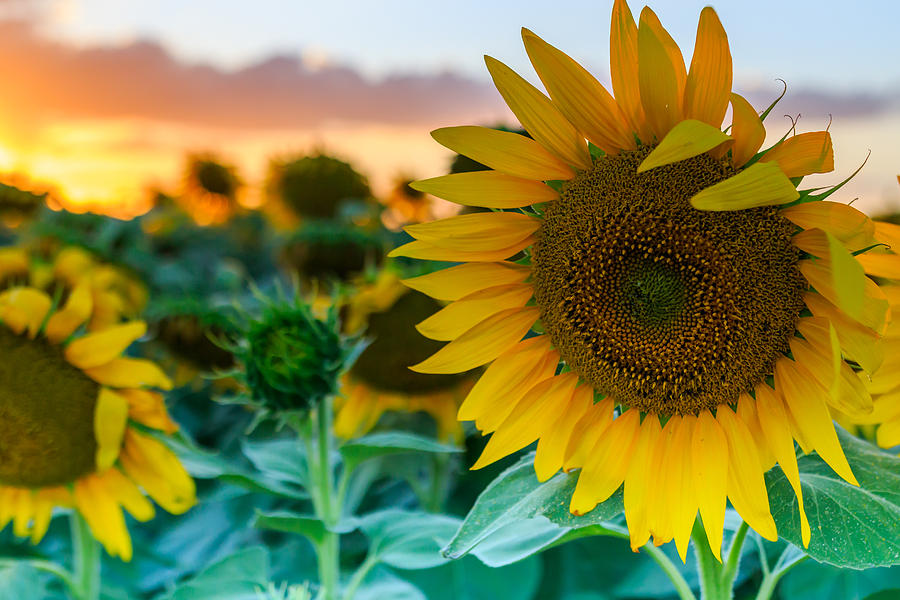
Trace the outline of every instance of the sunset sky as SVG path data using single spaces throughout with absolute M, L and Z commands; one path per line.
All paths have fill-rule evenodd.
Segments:
M 520 26 L 527 26 L 583 63 L 602 81 L 608 82 L 608 29 L 611 1 L 514 2 L 311 1 L 277 0 L 130 1 L 116 0 L 0 0 L 0 173 L 25 172 L 37 183 L 55 185 L 77 207 L 113 202 L 124 215 L 144 210 L 149 186 L 177 192 L 186 152 L 214 150 L 236 164 L 251 187 L 260 181 L 270 156 L 321 148 L 354 162 L 382 192 L 398 173 L 424 177 L 445 171 L 450 155 L 430 139 L 427 131 L 443 125 L 513 123 L 483 68 L 482 54 L 492 54 L 535 81 L 519 37 Z M 859 196 L 858 206 L 873 212 L 900 205 L 900 68 L 896 60 L 900 4 L 892 2 L 775 2 L 714 2 L 728 33 L 735 64 L 735 88 L 762 109 L 782 90 L 776 78 L 788 81 L 788 94 L 767 123 L 773 137 L 780 137 L 791 125 L 782 115 L 801 115 L 798 130 L 821 129 L 831 117 L 836 149 L 836 172 L 813 181 L 818 186 L 840 181 L 873 152 L 864 171 L 840 195 L 845 202 Z M 689 61 L 698 14 L 705 2 L 664 0 L 652 4 Z

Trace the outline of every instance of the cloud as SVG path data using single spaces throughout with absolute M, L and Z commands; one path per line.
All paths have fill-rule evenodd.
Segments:
M 795 117 L 799 114 L 804 118 L 801 122 L 817 120 L 827 120 L 828 116 L 850 119 L 876 117 L 900 110 L 900 90 L 887 91 L 882 93 L 860 92 L 844 92 L 820 89 L 806 88 L 795 89 L 789 85 L 786 94 L 773 110 L 773 116 L 789 115 Z M 755 86 L 744 90 L 746 98 L 760 110 L 766 107 L 780 95 L 783 89 L 780 83 L 775 82 L 772 86 Z M 808 128 L 801 124 L 801 129 Z
M 378 81 L 369 81 L 352 68 L 331 65 L 313 69 L 298 56 L 276 56 L 238 71 L 226 71 L 205 65 L 189 65 L 178 61 L 156 42 L 140 41 L 125 46 L 75 48 L 40 37 L 26 20 L 0 22 L 0 110 L 18 120 L 120 118 L 142 118 L 204 126 L 259 129 L 306 128 L 330 121 L 354 121 L 397 124 L 429 123 L 470 117 L 474 114 L 502 115 L 500 97 L 487 82 L 476 81 L 449 73 L 429 75 L 397 75 Z

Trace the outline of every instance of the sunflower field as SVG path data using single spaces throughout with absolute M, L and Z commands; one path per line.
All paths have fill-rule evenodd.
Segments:
M 325 149 L 272 156 L 263 183 L 254 183 L 216 150 L 186 154 L 180 185 L 155 191 L 150 211 L 130 219 L 65 210 L 52 191 L 9 178 L 0 184 L 0 600 L 775 600 L 900 600 L 900 257 L 900 226 L 895 215 L 870 216 L 853 206 L 843 187 L 856 173 L 838 173 L 839 184 L 814 188 L 803 178 L 836 171 L 831 132 L 772 122 L 779 97 L 760 107 L 733 91 L 732 56 L 726 31 L 713 7 L 701 10 L 690 62 L 649 6 L 635 16 L 624 0 L 614 0 L 609 35 L 610 89 L 562 50 L 523 28 L 524 51 L 543 90 L 491 55 L 486 69 L 516 124 L 447 126 L 430 134 L 455 156 L 441 173 L 396 176 L 389 193 L 376 193 L 366 175 L 345 157 Z

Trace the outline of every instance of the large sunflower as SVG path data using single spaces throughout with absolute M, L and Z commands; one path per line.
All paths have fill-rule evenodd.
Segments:
M 144 492 L 171 513 L 182 513 L 194 504 L 194 484 L 174 454 L 162 444 L 150 430 L 172 433 L 178 428 L 169 418 L 161 395 L 149 388 L 171 389 L 171 383 L 153 362 L 120 356 L 124 349 L 147 330 L 144 322 L 131 322 L 88 334 L 80 334 L 81 326 L 90 319 L 93 305 L 89 283 L 75 287 L 63 308 L 55 309 L 49 295 L 32 287 L 15 287 L 0 293 L 0 529 L 12 521 L 14 534 L 39 542 L 46 532 L 55 506 L 73 507 L 84 517 L 92 532 L 110 554 L 129 561 L 133 551 L 122 508 L 141 521 L 150 519 L 155 511 Z
M 345 326 L 351 334 L 363 330 L 371 342 L 361 354 L 343 379 L 335 423 L 335 434 L 347 439 L 364 434 L 371 430 L 385 413 L 426 413 L 435 421 L 439 439 L 461 441 L 463 432 L 456 418 L 459 402 L 471 386 L 471 378 L 455 374 L 432 377 L 409 371 L 406 366 L 426 357 L 438 348 L 439 344 L 421 337 L 414 326 L 441 306 L 426 295 L 406 289 L 391 271 L 383 270 L 375 282 L 365 287 L 351 299 L 345 313 Z
M 833 170 L 832 140 L 826 131 L 787 136 L 760 154 L 766 131 L 759 115 L 744 98 L 731 92 L 732 70 L 727 37 L 713 8 L 701 12 L 693 60 L 686 70 L 680 50 L 649 8 L 644 8 L 637 26 L 624 0 L 614 2 L 611 33 L 611 69 L 614 97 L 576 61 L 525 29 L 524 44 L 549 98 L 499 61 L 486 56 L 487 66 L 501 95 L 532 138 L 478 127 L 452 127 L 432 132 L 437 141 L 492 168 L 488 171 L 448 175 L 416 183 L 416 188 L 461 204 L 519 210 L 465 215 L 406 228 L 416 240 L 394 251 L 393 255 L 466 263 L 407 281 L 412 288 L 452 303 L 419 327 L 426 336 L 451 343 L 411 369 L 422 373 L 454 374 L 494 361 L 464 401 L 458 415 L 492 436 L 475 469 L 538 441 L 534 468 L 542 481 L 560 470 L 581 470 L 569 510 L 586 514 L 624 484 L 625 511 L 633 547 L 674 540 L 683 559 L 698 509 L 713 552 L 719 556 L 727 498 L 750 526 L 766 539 L 777 539 L 763 474 L 778 461 L 797 495 L 804 544 L 810 539 L 793 441 L 816 452 L 845 480 L 856 483 L 831 421 L 829 405 L 856 415 L 872 411 L 872 403 L 854 370 L 872 374 L 883 360 L 880 341 L 888 305 L 880 288 L 868 278 L 852 253 L 873 244 L 869 219 L 850 207 L 796 190 L 800 177 Z M 730 101 L 734 118 L 726 133 L 720 129 Z

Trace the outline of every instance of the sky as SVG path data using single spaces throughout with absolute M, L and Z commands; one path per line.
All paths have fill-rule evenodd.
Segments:
M 384 191 L 398 175 L 426 177 L 445 171 L 450 155 L 430 139 L 427 131 L 444 125 L 514 122 L 487 78 L 482 56 L 490 54 L 537 82 L 521 44 L 520 27 L 525 25 L 581 62 L 603 82 L 608 82 L 608 38 L 611 1 L 499 2 L 459 0 L 449 3 L 400 0 L 316 2 L 297 0 L 0 0 L 0 172 L 25 171 L 37 182 L 55 183 L 74 206 L 115 203 L 123 214 L 145 210 L 149 186 L 178 191 L 185 153 L 213 150 L 235 164 L 251 187 L 264 176 L 269 157 L 322 149 L 349 160 L 370 177 L 376 191 Z M 816 185 L 835 183 L 851 173 L 872 151 L 865 168 L 842 192 L 843 199 L 874 213 L 900 204 L 900 144 L 900 67 L 896 60 L 900 2 L 733 1 L 713 2 L 727 31 L 735 66 L 735 88 L 761 109 L 782 91 L 777 77 L 788 82 L 788 93 L 767 124 L 778 138 L 791 126 L 785 115 L 800 116 L 799 130 L 821 129 L 830 122 L 836 149 L 836 173 L 815 178 Z M 689 60 L 699 11 L 707 2 L 660 0 L 652 5 Z

